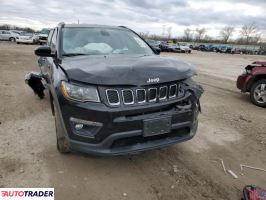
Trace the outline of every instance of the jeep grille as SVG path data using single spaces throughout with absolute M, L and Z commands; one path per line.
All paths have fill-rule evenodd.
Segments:
M 169 84 L 167 85 L 160 85 L 151 87 L 143 88 L 138 88 L 122 89 L 124 88 L 116 89 L 106 89 L 106 96 L 109 104 L 113 106 L 122 104 L 127 105 L 137 104 L 150 103 L 154 103 L 176 98 L 181 95 L 183 95 L 183 91 L 180 90 L 179 84 Z

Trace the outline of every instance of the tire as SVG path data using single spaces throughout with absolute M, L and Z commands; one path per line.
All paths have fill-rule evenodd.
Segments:
M 250 91 L 250 98 L 253 104 L 254 104 L 261 107 L 266 107 L 266 79 L 262 79 L 260 80 L 259 80 L 254 83 L 253 84 Z
M 69 144 L 65 138 L 63 129 L 60 118 L 59 112 L 54 103 L 54 100 L 53 102 L 54 110 L 55 116 L 54 114 L 55 122 L 56 133 L 57 145 L 57 149 L 60 153 L 65 154 L 70 153 L 70 148 Z
M 12 42 L 16 42 L 16 39 L 13 37 L 12 37 L 8 39 L 10 40 L 8 41 Z
M 17 44 L 20 44 L 18 41 Z

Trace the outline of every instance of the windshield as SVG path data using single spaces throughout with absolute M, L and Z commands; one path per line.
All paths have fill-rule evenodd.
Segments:
M 63 55 L 72 54 L 80 54 L 97 55 L 120 54 L 128 54 L 132 55 L 136 54 L 147 55 L 152 55 L 153 53 L 149 46 L 138 36 L 132 32 L 127 30 L 116 29 L 108 28 L 100 28 L 96 27 L 90 28 L 63 28 Z

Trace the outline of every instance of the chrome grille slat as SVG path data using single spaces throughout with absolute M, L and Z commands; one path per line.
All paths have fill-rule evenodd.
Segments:
M 146 101 L 146 90 L 144 89 L 136 89 L 136 95 L 137 101 L 136 99 L 137 103 L 145 103 Z M 143 99 L 142 96 L 141 95 L 143 95 Z
M 157 88 L 149 88 L 148 91 L 148 101 L 151 102 L 155 102 L 157 99 Z
M 132 90 L 130 89 L 124 89 L 126 90 L 122 90 L 122 93 L 123 103 L 126 105 L 134 104 L 134 95 Z
M 167 99 L 167 97 L 168 87 L 166 86 L 162 86 L 161 88 L 160 86 L 159 95 L 159 100 L 163 100 Z
M 177 84 L 173 84 L 169 86 L 169 98 L 175 98 L 177 95 Z M 171 92 L 174 91 L 173 93 Z
M 120 105 L 120 99 L 119 95 L 118 90 L 112 89 L 107 89 L 106 92 L 107 99 L 109 104 L 113 106 L 118 105 Z M 113 99 L 110 98 L 115 98 Z M 117 97 L 117 101 L 116 99 Z M 117 96 L 114 96 L 115 95 Z

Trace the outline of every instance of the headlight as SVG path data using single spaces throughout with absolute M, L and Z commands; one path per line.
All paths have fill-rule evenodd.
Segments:
M 65 97 L 69 99 L 85 102 L 87 101 L 94 102 L 100 102 L 100 101 L 97 89 L 96 87 L 88 86 L 85 87 L 71 84 L 66 82 L 62 81 L 60 87 L 61 90 L 64 96 Z

